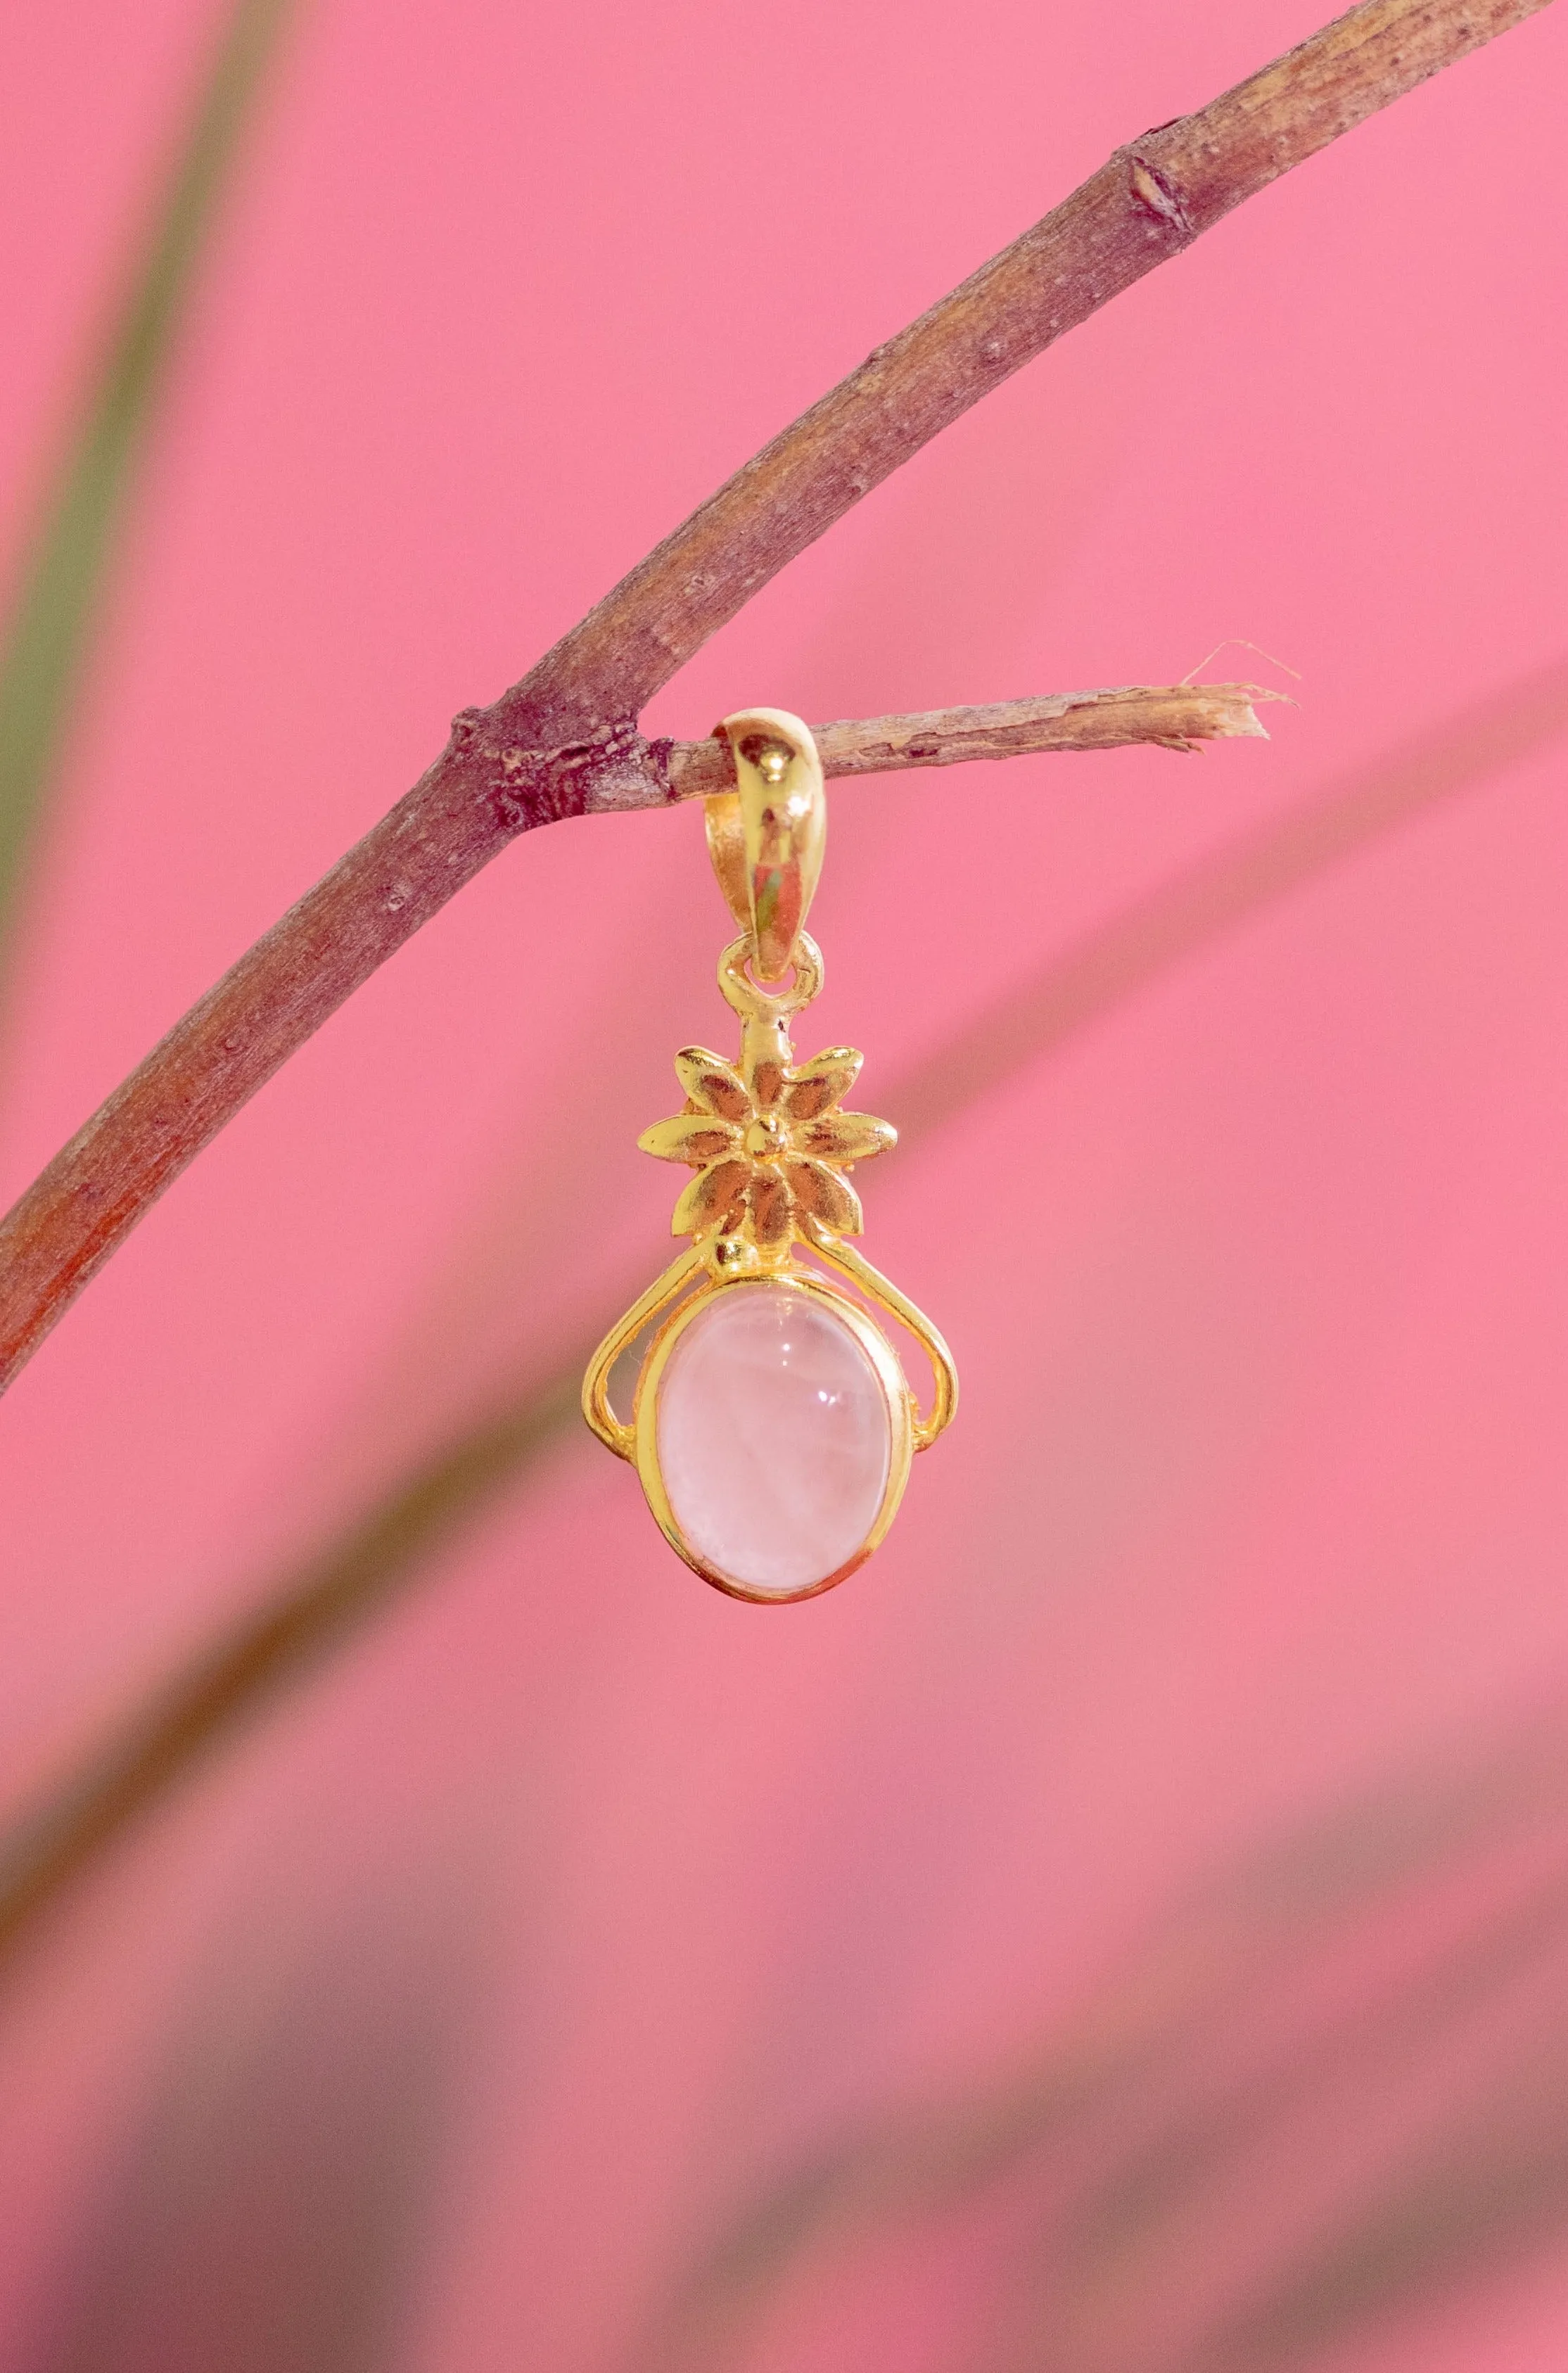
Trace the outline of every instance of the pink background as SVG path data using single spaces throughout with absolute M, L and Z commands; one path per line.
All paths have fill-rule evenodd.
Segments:
M 1206 947 L 865 1175 L 870 1251 L 949 1333 L 966 1397 L 873 1566 L 832 1597 L 779 1615 L 705 1592 L 658 1539 L 631 1475 L 574 1435 L 386 1619 L 227 1749 L 37 1936 L 0 2002 L 0 2361 L 9 2373 L 503 2373 L 733 2363 L 778 2373 L 1171 2373 L 1305 2358 L 1357 2373 L 1545 2373 L 1568 2345 L 1566 1942 L 1547 1923 L 1480 1995 L 1424 1982 L 1457 1936 L 1514 1935 L 1568 1852 L 1555 1710 L 1568 1703 L 1565 757 L 1550 740 Z M 1318 21 L 1295 0 L 1107 7 L 592 0 L 568 9 L 315 0 L 291 33 L 200 291 L 33 894 L 10 1021 L 2 1146 L 6 1199 L 208 982 L 414 779 L 461 706 L 492 698 L 661 532 L 808 400 L 1143 128 L 1206 100 Z M 754 700 L 821 718 L 1186 673 L 1223 637 L 1249 637 L 1302 677 L 1233 650 L 1209 670 L 1290 685 L 1269 744 L 1044 760 L 839 789 L 816 922 L 830 977 L 800 1042 L 865 1046 L 864 1104 L 895 1120 L 922 1060 L 1143 890 L 1564 654 L 1564 12 L 1550 10 L 1251 203 L 965 419 L 768 590 L 656 702 L 648 729 L 693 735 Z M 50 1342 L 4 1409 L 0 1778 L 16 1802 L 425 1443 L 604 1318 L 666 1260 L 673 1175 L 633 1143 L 671 1105 L 673 1048 L 730 1032 L 710 973 L 725 925 L 693 811 L 553 828 L 510 851 L 322 1033 L 172 1192 Z M 22 2 L 0 107 L 4 533 L 13 553 L 219 17 L 209 0 Z M 745 2329 L 669 2306 L 732 2219 L 889 2117 L 896 2166 L 840 2202 Z M 1131 2097 L 947 2197 L 941 2134 L 1149 2018 L 1158 2030 Z M 1496 2186 L 1373 2315 L 1316 2268 L 1407 2202 L 1499 2151 Z M 1464 1854 L 1432 1807 L 1460 1787 Z

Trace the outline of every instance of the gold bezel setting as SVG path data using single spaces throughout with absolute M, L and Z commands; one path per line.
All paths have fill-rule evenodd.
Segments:
M 638 1375 L 632 1417 L 633 1459 L 650 1510 L 666 1539 L 688 1566 L 723 1594 L 755 1604 L 792 1604 L 832 1589 L 863 1564 L 888 1532 L 901 1501 L 916 1448 L 913 1398 L 894 1349 L 865 1308 L 826 1280 L 797 1264 L 787 1269 L 717 1281 L 707 1280 L 669 1315 L 650 1345 Z M 686 1538 L 672 1506 L 659 1457 L 660 1387 L 671 1358 L 689 1327 L 722 1298 L 742 1292 L 798 1292 L 825 1306 L 849 1332 L 867 1360 L 881 1391 L 888 1434 L 888 1469 L 881 1501 L 871 1527 L 853 1555 L 823 1578 L 793 1590 L 758 1589 L 712 1565 Z

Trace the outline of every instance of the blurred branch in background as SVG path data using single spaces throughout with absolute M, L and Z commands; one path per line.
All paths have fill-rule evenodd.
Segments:
M 116 2148 L 108 2151 L 60 2257 L 29 2346 L 6 2362 L 17 2373 L 380 2373 L 400 2361 L 427 2263 L 439 2240 L 452 2131 L 469 2099 L 485 2037 L 490 1905 L 460 1855 L 455 1865 L 398 1877 L 357 1871 L 308 1936 L 273 1935 L 266 1953 L 184 2011 Z
M 579 1412 L 581 1374 L 599 1337 L 591 1333 L 554 1378 L 530 1385 L 448 1444 L 285 1582 L 263 1594 L 257 1609 L 195 1657 L 81 1765 L 69 1781 L 0 1836 L 0 1954 L 20 1938 L 41 1911 L 81 1869 L 163 1795 L 243 1718 L 395 1596 L 399 1587 L 529 1466 Z
M 593 1313 L 556 1371 L 525 1381 L 298 1571 L 262 1592 L 256 1610 L 205 1649 L 0 1837 L 0 1951 L 19 1942 L 64 1888 L 277 1690 L 385 1608 L 578 1418 L 580 1374 L 609 1315 Z M 1019 983 L 889 1092 L 906 1149 L 1173 965 L 1333 864 L 1568 731 L 1568 660 L 1525 677 L 1184 871 Z M 613 1306 L 634 1299 L 641 1280 L 628 1280 Z
M 872 2121 L 784 2173 L 720 2230 L 628 2359 L 629 2373 L 687 2373 L 747 2362 L 782 2321 L 812 2362 L 812 2338 L 865 2323 L 852 2313 L 857 2282 L 898 2297 L 907 2330 L 927 2293 L 950 2329 L 953 2245 L 986 2269 L 950 2361 L 1023 2373 L 1265 2373 L 1537 2245 L 1568 2218 L 1568 2059 L 1560 2010 L 1568 1971 L 1568 1707 L 1558 1702 L 1478 1754 L 1472 1745 L 1321 1816 L 1184 1903 L 1088 2000 L 961 2098 Z
M 1003 1003 L 975 1018 L 888 1098 L 898 1112 L 902 1143 L 944 1122 L 983 1093 L 1188 955 L 1221 937 L 1227 929 L 1410 819 L 1550 743 L 1568 731 L 1568 661 L 1560 660 L 1524 676 L 1350 774 L 1339 784 L 1192 863 L 1019 985 Z
M 416 787 L 196 1005 L 65 1147 L 0 1224 L 0 1384 L 10 1380 L 79 1292 L 167 1186 L 329 1015 L 477 871 L 521 833 L 568 815 L 655 802 L 668 791 L 635 722 L 646 701 L 773 577 L 923 446 L 1037 355 L 1268 184 L 1445 66 L 1539 11 L 1549 0 L 1368 0 L 1197 113 L 1166 123 L 1122 149 L 1060 205 L 860 365 L 709 498 L 489 710 L 464 710 L 444 752 Z
M 148 228 L 80 417 L 45 496 L 0 641 L 0 948 L 8 941 L 32 844 L 62 757 L 136 470 L 144 456 L 205 242 L 215 224 L 245 129 L 293 0 L 239 0 L 230 11 Z

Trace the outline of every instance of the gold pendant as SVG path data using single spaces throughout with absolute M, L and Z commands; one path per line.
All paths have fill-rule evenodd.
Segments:
M 788 712 L 755 708 L 724 719 L 739 789 L 706 801 L 708 851 L 741 933 L 720 958 L 719 987 L 742 1023 L 738 1065 L 697 1046 L 675 1056 L 685 1108 L 642 1133 L 641 1148 L 696 1172 L 676 1203 L 671 1232 L 693 1242 L 607 1335 L 590 1364 L 581 1396 L 588 1425 L 608 1447 L 635 1465 L 660 1529 L 687 1564 L 724 1593 L 758 1603 L 788 1602 L 818 1595 L 855 1572 L 886 1535 L 903 1494 L 914 1452 L 927 1448 L 954 1415 L 958 1384 L 950 1351 L 932 1324 L 846 1240 L 862 1233 L 862 1209 L 848 1173 L 897 1141 L 890 1124 L 841 1107 L 863 1058 L 844 1046 L 795 1064 L 789 1025 L 822 988 L 822 954 L 803 926 L 824 859 L 826 804 L 821 764 L 809 729 Z M 933 1398 L 923 1418 L 874 1306 L 917 1338 L 932 1367 Z M 629 1423 L 611 1408 L 608 1381 L 617 1360 L 655 1327 L 640 1365 Z

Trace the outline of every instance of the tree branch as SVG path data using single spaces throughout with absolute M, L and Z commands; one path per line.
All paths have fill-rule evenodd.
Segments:
M 1181 752 L 1194 751 L 1207 739 L 1268 737 L 1255 707 L 1284 696 L 1252 684 L 1164 687 L 1128 686 L 814 726 L 812 730 L 827 777 L 843 778 L 896 770 L 1002 759 L 1024 754 L 1085 750 L 1148 743 Z M 674 801 L 710 795 L 734 788 L 733 758 L 727 742 L 717 736 L 703 742 L 668 744 L 664 796 Z
M 462 713 L 445 752 L 413 790 L 191 1011 L 55 1159 L 0 1226 L 0 1386 L 6 1385 L 75 1296 L 179 1173 L 329 1015 L 483 866 L 521 832 L 565 816 L 637 801 L 647 757 L 635 720 L 646 700 L 770 579 L 894 470 L 1024 364 L 1276 178 L 1440 69 L 1538 11 L 1549 0 L 1368 0 L 1235 89 L 1124 148 L 1058 208 L 866 361 L 760 453 L 661 544 L 492 708 Z

